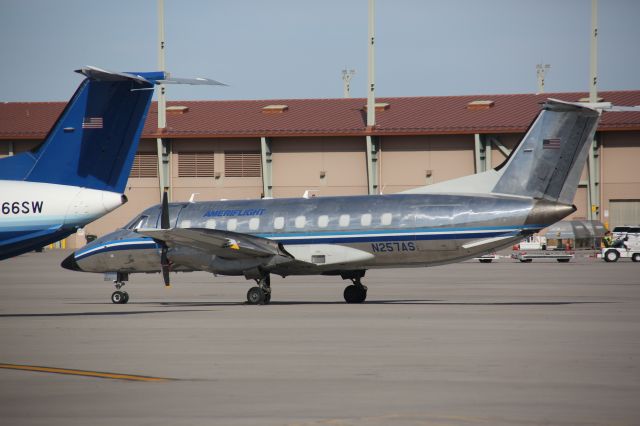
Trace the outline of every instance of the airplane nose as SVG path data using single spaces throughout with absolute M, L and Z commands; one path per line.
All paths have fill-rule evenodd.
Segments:
M 75 271 L 82 271 L 82 270 L 76 262 L 74 253 L 70 255 L 62 261 L 61 265 L 63 268 Z

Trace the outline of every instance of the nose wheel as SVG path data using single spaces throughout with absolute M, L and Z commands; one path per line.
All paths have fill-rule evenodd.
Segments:
M 125 285 L 128 278 L 128 274 L 118 272 L 116 275 L 116 279 L 114 282 L 115 289 L 117 290 L 112 293 L 111 298 L 112 303 L 117 304 L 126 304 L 129 300 L 129 296 L 127 292 L 120 289 Z
M 257 286 L 251 287 L 247 293 L 247 303 L 253 305 L 269 304 L 271 297 L 270 276 L 266 274 L 266 276 L 256 279 Z

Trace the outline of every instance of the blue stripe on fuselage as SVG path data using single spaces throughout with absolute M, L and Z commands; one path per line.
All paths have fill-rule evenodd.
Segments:
M 136 239 L 131 239 L 110 241 L 100 245 L 88 247 L 77 252 L 74 257 L 77 260 L 84 258 L 91 255 L 113 251 L 160 248 L 160 245 L 150 238 L 140 238 Z
M 412 234 L 428 233 L 435 234 L 458 233 L 461 235 L 475 235 L 475 231 L 490 232 L 500 232 L 504 233 L 509 232 L 526 230 L 537 231 L 545 227 L 543 225 L 513 225 L 509 226 L 471 227 L 441 228 L 405 228 L 383 229 L 372 229 L 352 231 L 338 231 L 334 230 L 328 231 L 306 232 L 294 233 L 296 232 L 280 233 L 265 233 L 251 234 L 259 237 L 277 240 L 280 238 L 295 237 L 300 237 L 343 236 L 347 237 L 352 236 L 380 234 Z
M 444 234 L 436 234 L 426 235 L 397 233 L 400 235 L 388 235 L 384 236 L 380 235 L 372 236 L 373 235 L 350 236 L 326 236 L 323 238 L 313 237 L 291 238 L 282 239 L 274 238 L 270 238 L 284 244 L 296 245 L 303 244 L 319 244 L 360 243 L 396 241 L 416 241 L 439 240 L 448 240 L 491 237 L 512 235 L 516 235 L 518 232 L 493 231 L 495 232 L 480 232 L 466 233 Z

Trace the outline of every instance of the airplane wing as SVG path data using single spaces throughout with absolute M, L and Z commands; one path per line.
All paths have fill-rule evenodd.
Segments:
M 139 229 L 134 232 L 165 242 L 169 247 L 184 246 L 193 247 L 223 258 L 234 259 L 264 257 L 279 255 L 292 257 L 281 248 L 278 243 L 264 238 L 234 232 L 202 228 L 174 228 L 172 229 Z

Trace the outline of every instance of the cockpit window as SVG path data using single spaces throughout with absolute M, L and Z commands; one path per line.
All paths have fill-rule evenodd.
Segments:
M 149 217 L 150 216 L 144 215 L 140 215 L 130 222 L 126 227 L 126 229 L 133 230 L 137 229 L 144 228 Z

